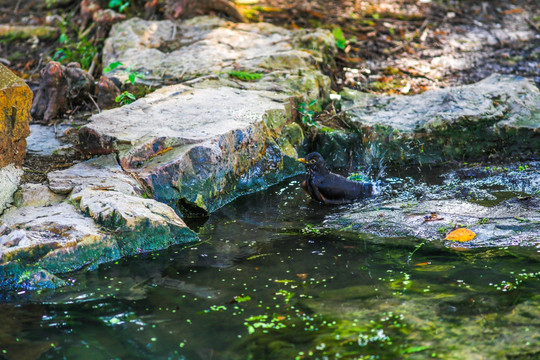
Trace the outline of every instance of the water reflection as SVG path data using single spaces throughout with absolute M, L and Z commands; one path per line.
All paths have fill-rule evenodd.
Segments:
M 536 249 L 519 248 L 459 251 L 426 244 L 409 257 L 418 245 L 416 239 L 389 240 L 337 231 L 327 232 L 317 227 L 327 216 L 343 211 L 343 207 L 322 206 L 306 199 L 297 179 L 264 192 L 244 197 L 211 216 L 199 231 L 202 241 L 185 248 L 178 247 L 101 266 L 97 271 L 73 273 L 75 284 L 59 293 L 46 292 L 0 305 L 0 359 L 253 359 L 370 358 L 453 358 L 526 356 L 540 352 L 540 302 L 538 278 L 540 271 Z

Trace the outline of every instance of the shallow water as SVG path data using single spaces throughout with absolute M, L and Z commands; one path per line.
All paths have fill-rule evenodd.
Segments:
M 72 286 L 60 292 L 23 293 L 0 306 L 0 359 L 333 359 L 337 358 L 358 359 L 426 359 L 532 359 L 540 356 L 540 257 L 536 248 L 520 248 L 467 250 L 447 249 L 438 244 L 422 244 L 416 239 L 389 239 L 322 229 L 325 217 L 344 211 L 345 207 L 322 206 L 306 199 L 296 178 L 262 192 L 241 198 L 211 216 L 199 229 L 201 242 L 100 266 L 96 271 L 71 273 Z

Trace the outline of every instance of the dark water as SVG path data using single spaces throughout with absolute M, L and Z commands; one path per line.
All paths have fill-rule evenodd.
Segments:
M 327 231 L 319 227 L 327 215 L 343 211 L 346 207 L 325 207 L 307 200 L 296 179 L 274 187 L 267 191 L 242 198 L 212 215 L 200 229 L 201 242 L 100 266 L 98 270 L 71 274 L 73 285 L 59 293 L 23 294 L 13 302 L 0 304 L 0 359 L 377 359 L 535 359 L 540 357 L 540 258 L 536 248 L 489 249 L 461 251 L 446 249 L 437 244 L 420 245 L 417 239 L 387 239 L 338 231 Z

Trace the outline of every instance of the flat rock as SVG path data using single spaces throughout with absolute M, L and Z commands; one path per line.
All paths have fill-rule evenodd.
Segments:
M 49 206 L 57 204 L 61 202 L 65 199 L 65 196 L 60 195 L 51 191 L 48 186 L 42 184 L 26 183 L 21 185 L 18 191 L 14 195 L 14 206 L 19 207 L 28 207 Z
M 10 209 L 2 218 L 3 226 L 0 236 L 0 267 L 6 271 L 15 270 L 5 282 L 11 281 L 13 286 L 17 284 L 24 273 L 36 271 L 43 269 L 53 273 L 59 273 L 76 270 L 85 266 L 113 260 L 119 258 L 119 249 L 114 239 L 89 218 L 80 213 L 76 207 L 66 202 L 48 207 L 27 207 Z
M 393 185 L 383 189 L 381 196 L 366 203 L 355 204 L 327 218 L 324 223 L 326 227 L 353 232 L 367 233 L 388 238 L 399 238 L 408 237 L 440 241 L 449 247 L 471 248 L 476 247 L 531 246 L 540 247 L 540 197 L 537 192 L 540 185 L 540 167 L 537 161 L 522 165 L 510 165 L 506 167 L 465 168 L 445 174 L 443 184 L 407 184 L 399 186 Z M 465 227 L 477 234 L 472 240 L 465 242 L 444 241 L 444 237 L 454 229 Z
M 146 193 L 143 187 L 131 176 L 123 171 L 119 165 L 115 156 L 111 154 L 93 159 L 76 165 L 65 170 L 54 172 L 48 174 L 50 190 L 60 193 L 69 193 L 69 200 L 78 206 L 81 212 L 93 218 L 95 222 L 114 232 L 113 238 L 119 243 L 120 254 L 124 256 L 147 251 L 165 248 L 173 244 L 195 240 L 196 236 L 170 207 L 153 199 L 144 198 Z
M 292 107 L 288 95 L 256 90 L 244 90 L 218 85 L 217 87 L 192 87 L 177 85 L 163 88 L 129 105 L 94 115 L 89 123 L 80 130 L 80 142 L 82 150 L 91 154 L 117 153 L 121 167 L 141 181 L 156 200 L 167 203 L 177 209 L 211 212 L 240 195 L 262 189 L 302 170 L 295 160 L 297 156 L 296 149 L 303 141 L 303 133 L 299 126 L 293 123 Z
M 188 80 L 210 75 L 221 75 L 227 77 L 228 71 L 235 70 L 265 74 L 262 80 L 247 84 L 251 87 L 266 91 L 270 88 L 287 91 L 301 91 L 302 95 L 311 94 L 317 98 L 321 92 L 329 92 L 330 80 L 318 71 L 318 63 L 322 62 L 324 57 L 336 51 L 334 38 L 330 32 L 325 30 L 291 31 L 267 23 L 247 24 L 236 24 L 213 17 L 198 17 L 179 23 L 168 21 L 150 21 L 134 18 L 115 24 L 105 42 L 103 53 L 103 64 L 109 64 L 120 61 L 123 65 L 105 75 L 116 76 L 123 80 L 128 78 L 127 68 L 145 75 L 144 79 L 138 79 L 143 83 L 156 85 Z
M 122 169 L 118 163 L 114 154 L 102 156 L 83 162 L 77 164 L 67 169 L 59 171 L 54 171 L 47 174 L 50 191 L 60 194 L 70 194 L 72 191 L 77 192 L 87 188 L 92 190 L 115 191 L 129 195 L 137 195 L 142 196 L 145 192 L 144 188 L 131 176 Z
M 521 77 L 494 75 L 475 84 L 428 91 L 419 95 L 407 96 L 382 96 L 347 90 L 343 95 L 345 100 L 344 105 L 350 116 L 347 122 L 353 130 L 343 134 L 325 134 L 319 139 L 321 151 L 325 142 L 339 142 L 340 146 L 348 151 L 353 147 L 360 153 L 369 152 L 375 143 L 380 157 L 384 156 L 386 161 L 400 164 L 407 163 L 435 163 L 449 160 L 476 159 L 486 159 L 492 157 L 517 157 L 527 158 L 540 156 L 540 90 L 530 81 Z M 342 154 L 333 154 L 337 157 L 349 158 L 342 149 Z M 346 135 L 360 133 L 352 139 L 345 139 Z
M 83 162 L 65 170 L 49 173 L 50 188 L 37 184 L 25 184 L 17 194 L 15 204 L 21 207 L 9 209 L 1 218 L 0 237 L 0 272 L 2 279 L 0 286 L 15 288 L 38 288 L 59 286 L 66 283 L 57 277 L 63 273 L 87 267 L 93 268 L 101 263 L 115 260 L 122 257 L 165 248 L 170 245 L 197 240 L 196 236 L 169 206 L 150 199 L 143 198 L 144 191 L 137 181 L 121 170 L 113 154 Z
M 38 124 L 30 124 L 30 134 L 27 138 L 27 153 L 29 154 L 43 156 L 49 156 L 67 149 L 71 147 L 71 145 L 66 145 L 61 142 L 58 135 L 68 129 L 70 127 L 62 124 L 55 127 Z
M 540 220 L 540 197 L 523 203 L 518 200 L 507 201 L 493 207 L 484 206 L 456 199 L 424 201 L 415 203 L 391 202 L 360 208 L 354 208 L 342 214 L 337 218 L 329 218 L 325 224 L 331 228 L 345 228 L 350 231 L 368 233 L 389 238 L 412 237 L 431 240 L 442 240 L 455 226 L 468 228 L 476 233 L 476 237 L 468 242 L 462 242 L 445 241 L 445 245 L 451 247 L 526 246 L 540 246 Z M 432 213 L 436 213 L 440 220 L 434 221 L 426 221 L 425 217 Z

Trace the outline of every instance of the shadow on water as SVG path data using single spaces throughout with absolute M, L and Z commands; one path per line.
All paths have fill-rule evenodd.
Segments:
M 307 199 L 300 187 L 300 179 L 293 179 L 263 192 L 243 197 L 210 216 L 199 232 L 201 242 L 185 247 L 181 246 L 100 266 L 96 271 L 71 273 L 74 285 L 56 293 L 24 294 L 17 301 L 0 304 L 0 359 L 330 359 L 473 358 L 533 358 L 540 353 L 540 270 L 537 249 L 523 248 L 460 250 L 443 248 L 437 243 L 418 247 L 418 240 L 410 238 L 388 240 L 367 235 L 325 230 L 321 225 L 328 216 L 344 211 L 348 208 L 323 206 Z

